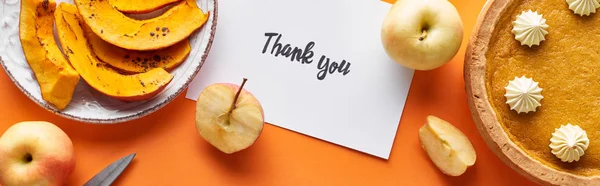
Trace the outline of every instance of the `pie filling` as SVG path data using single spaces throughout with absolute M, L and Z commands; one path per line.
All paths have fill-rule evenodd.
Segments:
M 490 103 L 497 115 L 497 119 L 507 133 L 510 139 L 529 155 L 542 163 L 558 170 L 586 176 L 600 175 L 600 139 L 600 107 L 600 17 L 596 12 L 597 4 L 583 4 L 589 7 L 575 7 L 576 1 L 586 2 L 586 0 L 515 0 L 502 14 L 492 35 L 486 55 L 486 86 Z M 525 112 L 528 108 L 522 104 L 523 112 L 518 112 L 515 108 L 516 102 L 509 104 L 506 96 L 510 82 L 521 77 L 531 78 L 542 90 L 543 99 L 527 99 L 531 101 L 539 100 L 540 106 L 532 102 L 529 106 L 535 106 L 533 111 Z M 523 23 L 537 23 L 539 26 L 528 32 L 522 30 L 530 27 L 515 24 L 518 16 L 526 12 L 537 13 L 528 15 Z M 516 35 L 532 33 L 537 29 L 538 34 L 530 37 L 522 36 L 520 40 Z M 514 31 L 516 25 L 520 30 Z M 535 16 L 540 15 L 544 20 Z M 527 19 L 535 19 L 528 22 Z

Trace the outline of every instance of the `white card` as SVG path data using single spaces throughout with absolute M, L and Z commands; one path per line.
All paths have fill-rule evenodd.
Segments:
M 403 67 L 395 63 L 387 56 L 381 43 L 380 35 L 382 22 L 392 5 L 376 0 L 257 0 L 252 1 L 240 0 L 219 1 L 218 23 L 216 35 L 208 58 L 188 90 L 186 97 L 195 101 L 202 90 L 210 84 L 222 82 L 240 84 L 243 78 L 248 78 L 245 88 L 256 96 L 263 106 L 266 121 L 275 125 L 333 143 L 386 159 L 389 157 L 414 71 Z M 323 72 L 324 67 L 328 68 L 328 73 Z

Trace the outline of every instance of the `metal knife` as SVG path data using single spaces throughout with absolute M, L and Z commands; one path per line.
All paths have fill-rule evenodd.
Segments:
M 114 162 L 105 168 L 84 184 L 84 186 L 107 186 L 111 185 L 113 181 L 117 179 L 119 176 L 125 169 L 133 159 L 135 157 L 136 153 L 132 153 L 132 154 L 126 156 Z

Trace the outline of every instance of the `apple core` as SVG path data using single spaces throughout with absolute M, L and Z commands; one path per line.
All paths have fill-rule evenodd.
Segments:
M 224 130 L 227 130 L 231 123 L 230 121 L 231 117 L 231 113 L 232 113 L 235 108 L 236 110 L 236 104 L 239 98 L 241 92 L 247 80 L 247 78 L 243 78 L 243 81 L 235 95 L 232 103 L 230 108 L 228 112 L 224 114 L 219 117 L 220 120 L 223 120 L 223 122 L 219 122 L 219 124 L 221 124 Z

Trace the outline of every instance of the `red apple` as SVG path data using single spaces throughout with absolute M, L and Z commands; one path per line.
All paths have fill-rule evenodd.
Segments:
M 205 88 L 197 100 L 196 111 L 196 127 L 199 133 L 205 140 L 224 153 L 229 154 L 237 152 L 245 149 L 252 145 L 258 138 L 263 128 L 264 122 L 264 115 L 262 107 L 258 100 L 249 92 L 243 89 L 246 79 L 245 79 L 241 86 L 225 83 L 219 83 L 211 85 Z
M 60 128 L 49 122 L 37 121 L 27 121 L 18 123 L 10 127 L 0 138 L 0 185 L 7 186 L 11 186 L 38 185 L 43 186 L 47 185 L 52 186 L 63 185 L 68 177 L 72 172 L 75 166 L 75 161 L 73 145 L 70 139 Z

